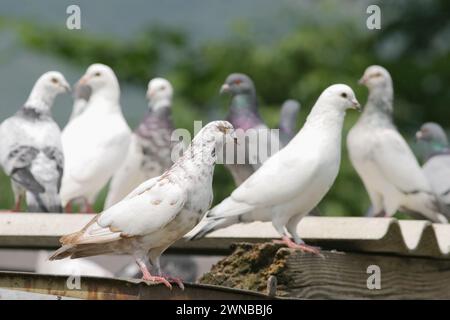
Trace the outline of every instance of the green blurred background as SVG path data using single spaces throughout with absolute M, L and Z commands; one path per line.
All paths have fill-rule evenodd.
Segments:
M 173 114 L 176 126 L 193 130 L 193 120 L 209 121 L 226 116 L 228 99 L 219 96 L 218 91 L 226 76 L 232 72 L 244 72 L 251 76 L 256 84 L 262 116 L 271 127 L 277 126 L 280 105 L 287 97 L 299 100 L 303 106 L 298 123 L 299 129 L 315 100 L 324 88 L 334 83 L 345 83 L 353 87 L 360 102 L 365 103 L 368 90 L 356 84 L 365 68 L 372 64 L 381 64 L 390 71 L 394 80 L 395 98 L 395 120 L 400 131 L 417 152 L 412 136 L 424 121 L 437 121 L 447 128 L 450 124 L 450 0 L 384 1 L 322 1 L 216 0 L 118 1 L 58 1 L 54 0 L 26 1 L 3 0 L 0 6 L 0 70 L 1 120 L 13 114 L 25 100 L 34 82 L 40 74 L 51 69 L 60 70 L 73 83 L 81 76 L 87 66 L 95 62 L 107 63 L 114 69 L 121 83 L 123 111 L 131 127 L 135 127 L 146 109 L 145 92 L 148 81 L 155 76 L 163 76 L 173 83 L 176 92 Z M 363 215 L 369 204 L 365 190 L 349 161 L 345 145 L 346 134 L 359 115 L 354 112 L 349 112 L 345 125 L 341 171 L 332 189 L 319 206 L 323 215 Z M 234 187 L 230 176 L 223 166 L 217 166 L 214 183 L 215 203 L 227 196 Z M 72 102 L 69 96 L 59 97 L 53 111 L 56 119 L 63 128 L 69 116 Z M 81 9 L 82 30 L 66 30 L 66 7 L 77 3 Z M 369 30 L 366 26 L 367 6 L 375 3 L 381 7 L 381 30 Z M 13 202 L 8 178 L 0 175 L 0 208 L 10 208 Z M 105 189 L 96 203 L 96 209 L 101 210 Z

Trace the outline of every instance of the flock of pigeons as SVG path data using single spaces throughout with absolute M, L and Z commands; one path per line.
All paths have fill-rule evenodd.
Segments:
M 105 254 L 131 254 L 147 280 L 162 283 L 171 288 L 170 280 L 183 287 L 182 280 L 162 275 L 159 258 L 170 245 L 190 232 L 190 239 L 200 238 L 213 231 L 236 223 L 256 221 L 271 221 L 286 246 L 320 255 L 320 249 L 306 245 L 297 233 L 297 226 L 300 220 L 314 209 L 330 189 L 338 174 L 340 165 L 342 132 L 345 114 L 348 109 L 361 109 L 352 89 L 348 85 L 336 84 L 326 88 L 318 98 L 301 130 L 296 134 L 296 119 L 301 105 L 292 99 L 282 105 L 279 137 L 274 135 L 283 149 L 264 159 L 246 159 L 246 164 L 227 164 L 237 186 L 230 196 L 211 209 L 213 173 L 217 157 L 216 151 L 236 142 L 236 129 L 268 129 L 259 114 L 255 86 L 248 76 L 236 73 L 229 75 L 219 92 L 232 96 L 227 121 L 213 121 L 202 128 L 188 147 L 177 151 L 181 144 L 170 141 L 174 126 L 171 119 L 173 88 L 167 80 L 158 77 L 149 82 L 147 93 L 149 108 L 139 126 L 132 133 L 121 112 L 119 83 L 112 69 L 103 64 L 92 64 L 74 87 L 74 106 L 69 122 L 62 132 L 51 117 L 51 107 L 56 96 L 71 89 L 61 73 L 53 71 L 43 74 L 37 81 L 23 107 L 0 125 L 0 163 L 11 181 L 15 197 L 15 210 L 19 211 L 21 201 L 25 199 L 29 212 L 66 212 L 73 211 L 73 204 L 78 204 L 83 212 L 93 212 L 92 204 L 100 190 L 111 180 L 104 211 L 98 214 L 81 230 L 61 238 L 62 246 L 49 259 L 77 258 Z M 359 81 L 369 89 L 368 101 L 361 116 L 346 138 L 351 161 L 363 181 L 372 202 L 372 215 L 391 216 L 399 210 L 437 222 L 446 222 L 450 214 L 450 179 L 450 155 L 446 134 L 438 124 L 426 123 L 417 134 L 417 139 L 426 142 L 423 169 L 406 142 L 395 128 L 393 121 L 393 86 L 390 74 L 382 66 L 370 66 Z M 174 151 L 181 155 L 176 161 L 172 161 Z

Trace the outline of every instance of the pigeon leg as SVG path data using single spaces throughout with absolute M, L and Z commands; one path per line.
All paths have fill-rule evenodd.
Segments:
M 69 201 L 66 205 L 64 209 L 65 212 L 68 213 L 73 213 L 72 201 Z
M 172 289 L 172 286 L 167 279 L 161 276 L 152 276 L 145 263 L 137 259 L 136 262 L 138 265 L 143 275 L 142 280 L 149 281 L 157 283 L 161 283 L 163 284 L 170 289 Z
M 166 275 L 161 272 L 160 261 L 160 255 L 165 249 L 165 248 L 162 250 L 151 250 L 149 253 L 149 261 L 155 273 L 156 274 L 161 277 L 164 278 L 169 281 L 176 283 L 181 290 L 184 290 L 184 285 L 182 279 L 177 277 L 173 277 L 168 275 Z
M 20 207 L 22 199 L 22 195 L 19 195 L 17 198 L 16 203 L 15 201 L 15 205 L 12 211 L 13 212 L 18 212 L 20 211 Z
M 86 198 L 84 198 L 85 209 L 86 213 L 95 213 L 95 212 L 92 206 Z
M 308 252 L 319 256 L 323 258 L 325 257 L 321 254 L 320 249 L 321 248 L 319 248 L 312 246 L 307 245 L 302 241 L 304 243 L 296 243 L 293 241 L 287 236 L 283 236 L 281 240 L 273 240 L 274 243 L 279 243 L 284 244 L 289 248 L 294 249 L 298 249 L 304 252 Z

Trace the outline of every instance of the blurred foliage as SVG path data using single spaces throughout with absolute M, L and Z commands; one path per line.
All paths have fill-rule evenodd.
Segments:
M 368 95 L 366 89 L 355 85 L 365 68 L 372 64 L 381 64 L 391 71 L 395 87 L 395 118 L 400 130 L 409 141 L 415 131 L 423 121 L 436 121 L 445 126 L 450 126 L 450 18 L 450 1 L 442 0 L 424 1 L 383 1 L 379 3 L 382 11 L 382 30 L 369 30 L 365 28 L 366 13 L 361 11 L 361 19 L 344 21 L 336 25 L 329 25 L 316 16 L 271 44 L 261 44 L 253 42 L 251 32 L 244 28 L 239 28 L 227 38 L 192 46 L 189 37 L 181 31 L 157 28 L 145 30 L 130 41 L 122 41 L 112 38 L 107 39 L 83 32 L 76 32 L 25 23 L 18 24 L 17 29 L 25 45 L 33 50 L 58 56 L 76 65 L 86 67 L 93 62 L 100 62 L 110 65 L 116 72 L 120 80 L 134 83 L 144 89 L 149 79 L 159 75 L 169 79 L 176 89 L 174 117 L 177 126 L 192 129 L 193 121 L 200 119 L 207 121 L 226 115 L 227 99 L 218 97 L 218 91 L 226 76 L 232 72 L 244 72 L 252 77 L 256 85 L 260 101 L 262 115 L 270 126 L 277 126 L 279 107 L 286 98 L 298 99 L 303 105 L 299 126 L 304 120 L 315 100 L 324 88 L 334 83 L 347 83 L 355 89 L 358 99 L 363 103 Z M 341 171 L 335 184 L 320 206 L 321 211 L 328 215 L 360 215 L 367 209 L 369 202 L 363 186 L 350 164 L 345 147 L 346 134 L 359 115 L 349 112 L 345 125 L 343 140 L 343 155 Z M 214 184 L 216 202 L 228 195 L 233 188 L 232 180 L 222 166 L 217 166 Z

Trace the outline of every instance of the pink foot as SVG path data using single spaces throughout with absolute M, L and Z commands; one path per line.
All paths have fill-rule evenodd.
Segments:
M 172 286 L 170 283 L 166 278 L 158 276 L 153 276 L 149 274 L 143 276 L 142 280 L 149 281 L 157 283 L 161 283 L 163 284 L 171 290 L 172 290 Z
M 136 261 L 143 275 L 142 280 L 149 281 L 157 283 L 161 283 L 163 284 L 171 290 L 172 290 L 172 286 L 166 278 L 159 276 L 152 276 L 147 268 L 145 264 L 139 261 Z
M 320 248 L 318 247 L 311 246 L 304 244 L 298 244 L 293 241 L 288 237 L 283 235 L 282 240 L 273 240 L 274 243 L 283 244 L 285 244 L 288 248 L 301 250 L 302 252 L 306 252 L 314 254 L 320 256 L 321 258 L 325 258 L 321 253 Z

